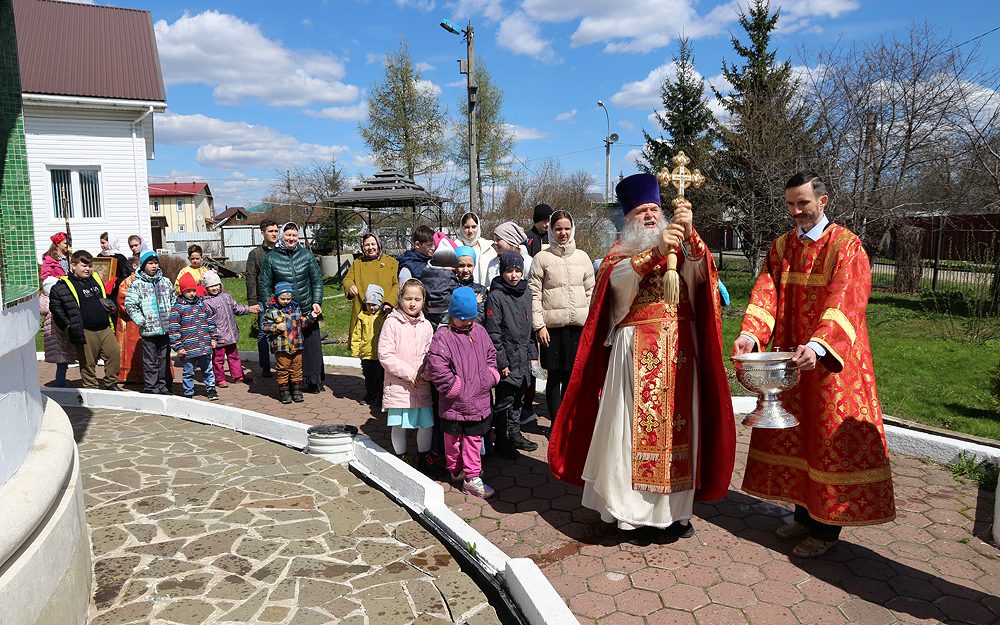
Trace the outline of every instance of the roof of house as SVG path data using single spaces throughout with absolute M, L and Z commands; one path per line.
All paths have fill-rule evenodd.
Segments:
M 242 213 L 245 217 L 247 214 L 246 208 L 239 206 L 232 206 L 234 207 L 229 207 L 220 213 L 216 214 L 213 218 L 217 221 L 219 221 L 230 218 L 234 216 L 239 213 Z
M 150 182 L 148 186 L 148 193 L 150 197 L 194 196 L 204 192 L 207 196 L 211 197 L 212 195 L 207 183 L 201 182 L 182 183 L 176 182 Z
M 248 213 L 246 220 L 232 221 L 220 224 L 220 227 L 236 227 L 259 226 L 266 218 L 275 219 L 281 224 L 287 221 L 294 221 L 301 225 L 305 215 L 304 208 L 280 204 L 273 204 L 271 210 L 264 212 L 256 212 Z M 326 212 L 321 204 L 317 203 L 308 219 L 307 224 L 317 224 L 324 219 Z M 214 219 L 218 222 L 222 215 L 217 215 Z
M 22 93 L 75 96 L 165 102 L 165 92 L 150 12 L 139 10 L 46 0 L 13 0 L 13 7 Z

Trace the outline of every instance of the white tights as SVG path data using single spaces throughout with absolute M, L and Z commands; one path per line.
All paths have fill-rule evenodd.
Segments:
M 391 431 L 391 440 L 394 452 L 398 455 L 405 453 L 407 448 L 406 437 L 406 430 L 400 426 L 392 426 Z M 433 428 L 417 428 L 416 433 L 417 449 L 420 454 L 431 450 L 433 438 Z

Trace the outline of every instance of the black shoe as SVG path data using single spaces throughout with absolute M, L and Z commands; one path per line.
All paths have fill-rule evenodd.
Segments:
M 648 546 L 652 543 L 655 536 L 656 529 L 648 526 L 644 526 L 633 530 L 622 530 L 622 533 L 629 544 L 644 547 Z
M 519 450 L 531 452 L 536 450 L 538 448 L 538 444 L 526 438 L 519 432 L 511 437 L 510 441 L 513 447 Z
M 295 384 L 290 384 L 289 387 L 290 394 L 293 402 L 300 403 L 304 401 L 303 395 L 299 385 Z
M 273 377 L 273 373 L 269 370 L 262 370 L 261 375 L 262 378 L 271 378 Z
M 219 397 L 217 392 L 214 387 L 207 389 L 206 394 L 207 398 L 212 401 L 218 401 Z
M 308 383 L 305 388 L 305 392 L 312 394 L 318 394 L 322 391 L 322 387 L 320 384 L 312 383 Z
M 116 392 L 121 392 L 124 390 L 116 383 L 113 383 L 102 385 L 103 390 L 111 391 Z
M 676 521 L 666 528 L 666 535 L 671 538 L 681 539 L 693 537 L 695 533 L 693 526 L 690 522 L 685 523 L 680 521 Z
M 154 393 L 162 395 L 173 395 L 173 391 L 168 388 L 164 388 L 153 392 Z
M 279 399 L 282 404 L 291 404 L 293 400 L 289 390 L 288 386 L 279 386 Z
M 494 446 L 494 450 L 497 455 L 503 458 L 510 459 L 516 459 L 520 454 L 517 447 L 508 439 L 498 439 Z

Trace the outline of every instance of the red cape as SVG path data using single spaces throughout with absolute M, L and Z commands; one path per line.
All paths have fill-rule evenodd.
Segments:
M 736 431 L 730 391 L 723 361 L 721 322 L 718 294 L 718 276 L 711 253 L 706 252 L 710 278 L 697 289 L 694 300 L 696 339 L 699 351 L 699 404 L 701 419 L 697 474 L 696 500 L 722 499 L 728 491 L 735 462 Z M 610 307 L 607 300 L 612 265 L 608 260 L 610 251 L 599 271 L 587 321 L 583 329 L 572 374 L 550 437 L 548 459 L 551 471 L 558 479 L 579 485 L 584 484 L 581 477 L 592 438 L 610 356 L 610 347 L 603 344 L 609 330 Z M 679 264 L 684 262 L 683 256 L 678 256 Z

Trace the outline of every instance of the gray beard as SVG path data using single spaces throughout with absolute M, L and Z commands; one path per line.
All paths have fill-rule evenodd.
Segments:
M 625 223 L 619 242 L 619 251 L 624 254 L 629 255 L 633 255 L 639 252 L 650 249 L 657 246 L 660 241 L 660 231 L 667 227 L 668 223 L 662 216 L 658 220 L 657 229 L 648 229 L 644 227 L 642 222 L 629 221 Z

